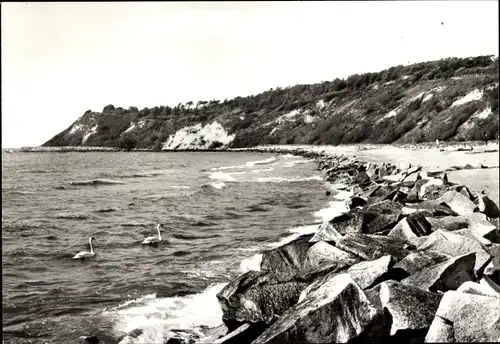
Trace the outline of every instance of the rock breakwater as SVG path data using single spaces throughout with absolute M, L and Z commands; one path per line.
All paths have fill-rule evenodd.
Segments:
M 377 165 L 341 155 L 327 155 L 321 152 L 279 149 L 273 153 L 289 153 L 316 160 L 327 181 L 350 191 L 350 197 L 345 202 L 345 213 L 333 217 L 318 227 L 315 234 L 304 235 L 285 245 L 264 252 L 259 271 L 246 272 L 229 283 L 217 296 L 223 314 L 224 330 L 213 343 L 311 343 L 387 341 L 392 342 L 500 341 L 500 234 L 498 226 L 499 210 L 497 204 L 484 195 L 461 185 L 449 182 L 445 171 L 423 171 L 420 166 L 396 166 L 385 163 Z

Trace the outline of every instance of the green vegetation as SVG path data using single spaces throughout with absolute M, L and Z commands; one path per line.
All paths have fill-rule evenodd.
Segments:
M 141 109 L 131 106 L 126 109 L 109 104 L 100 112 L 88 111 L 77 121 L 79 125 L 91 127 L 97 124 L 97 133 L 89 137 L 82 145 L 98 146 L 160 149 L 169 136 L 181 128 L 199 123 L 204 125 L 216 120 L 231 134 L 236 134 L 230 147 L 248 147 L 261 144 L 323 144 L 374 143 L 407 143 L 440 140 L 460 140 L 495 139 L 498 133 L 498 81 L 499 77 L 498 58 L 480 56 L 468 58 L 450 58 L 404 66 L 400 65 L 375 73 L 355 74 L 346 78 L 314 84 L 272 89 L 256 95 L 231 99 L 190 102 L 173 107 L 163 106 Z M 84 131 L 69 135 L 71 127 L 46 142 L 43 146 L 81 145 Z M 475 90 L 482 92 L 482 97 L 459 106 L 450 107 L 454 101 Z M 487 108 L 491 108 L 491 114 L 485 118 L 474 116 Z M 221 148 L 223 144 L 214 142 L 211 148 Z M 279 117 L 293 112 L 286 118 Z

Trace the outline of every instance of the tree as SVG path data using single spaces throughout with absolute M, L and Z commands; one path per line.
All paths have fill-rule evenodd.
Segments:
M 124 135 L 120 138 L 119 143 L 119 148 L 125 149 L 125 150 L 129 151 L 136 147 L 137 143 L 136 139 L 129 135 Z

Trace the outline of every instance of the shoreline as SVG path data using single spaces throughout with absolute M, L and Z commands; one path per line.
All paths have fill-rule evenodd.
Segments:
M 317 328 L 304 325 L 324 319 L 313 316 L 320 306 L 306 302 L 317 291 L 324 291 L 322 298 L 331 298 L 329 288 L 337 289 L 337 296 L 328 301 L 334 303 L 347 302 L 356 306 L 362 303 L 376 312 L 381 304 L 388 309 L 391 317 L 400 323 L 409 338 L 394 335 L 394 325 L 373 318 L 364 332 L 353 334 L 349 325 L 360 321 L 355 314 L 327 314 L 344 324 L 338 328 L 330 328 L 329 333 L 338 333 L 332 341 L 345 342 L 338 338 L 389 340 L 405 342 L 418 341 L 450 341 L 442 332 L 450 330 L 438 320 L 446 313 L 450 297 L 455 297 L 458 304 L 459 319 L 454 319 L 456 323 L 464 322 L 467 312 L 460 305 L 462 294 L 492 298 L 487 302 L 498 302 L 500 287 L 498 283 L 499 266 L 493 262 L 500 247 L 498 224 L 498 204 L 486 206 L 490 199 L 465 185 L 448 182 L 446 169 L 430 171 L 422 167 L 409 164 L 402 168 L 390 163 L 376 164 L 343 154 L 292 147 L 256 147 L 245 151 L 280 154 L 290 154 L 314 160 L 327 182 L 349 193 L 344 202 L 349 210 L 332 215 L 332 219 L 319 225 L 315 234 L 303 234 L 282 246 L 264 251 L 259 270 L 246 272 L 231 281 L 217 296 L 223 312 L 224 325 L 208 334 L 200 343 L 273 343 L 279 340 L 309 342 L 330 338 L 325 332 L 318 338 Z M 437 240 L 436 234 L 454 236 L 453 240 L 463 240 L 470 246 L 469 253 L 457 252 L 442 242 L 435 252 L 445 251 L 440 258 L 426 255 L 426 265 L 394 268 L 409 256 L 427 254 L 426 246 Z M 497 333 L 493 328 L 484 328 L 481 317 L 466 320 L 474 328 L 483 327 L 475 339 L 493 338 Z M 373 227 L 366 226 L 351 216 L 346 224 L 343 214 L 364 213 L 365 218 L 371 207 L 382 207 L 371 213 Z M 455 227 L 438 222 L 444 218 L 454 223 L 467 217 L 471 218 L 466 226 Z M 439 266 L 454 266 L 455 274 L 461 275 L 457 280 L 446 274 L 447 269 L 435 270 Z M 415 308 L 430 314 L 424 319 L 414 320 L 412 313 Z M 462 341 L 467 331 L 460 327 L 454 330 L 454 340 Z M 342 294 L 347 286 L 358 291 L 343 301 Z M 445 197 L 450 194 L 464 198 L 459 205 Z M 378 332 L 365 337 L 374 323 L 378 323 Z M 371 243 L 366 247 L 350 242 L 361 239 Z M 478 258 L 482 263 L 472 274 L 464 272 L 477 265 Z M 332 280 L 345 285 L 343 290 L 331 285 Z M 182 338 L 171 338 L 165 344 L 183 342 Z M 397 296 L 387 300 L 382 289 Z M 489 227 L 478 230 L 479 223 L 490 223 Z M 403 314 L 389 307 L 391 303 L 403 310 Z M 290 288 L 290 284 L 301 285 L 298 291 Z M 462 208 L 473 205 L 474 209 L 462 212 Z M 410 195 L 419 199 L 407 204 Z M 298 310 L 302 307 L 310 309 L 308 314 Z M 379 184 L 374 189 L 367 188 L 367 184 Z M 275 289 L 283 286 L 278 293 L 288 297 L 277 296 Z M 275 300 L 269 305 L 269 295 L 274 295 Z M 299 271 L 309 264 L 309 271 Z M 402 297 L 401 292 L 416 297 Z M 443 197 L 446 202 L 434 202 Z M 382 243 L 372 241 L 376 236 Z M 307 339 L 314 333 L 315 340 Z M 402 202 L 402 208 L 393 207 Z M 402 247 L 394 248 L 395 242 Z M 374 231 L 377 226 L 383 230 Z M 372 244 L 377 247 L 373 253 Z M 490 256 L 484 261 L 485 254 Z

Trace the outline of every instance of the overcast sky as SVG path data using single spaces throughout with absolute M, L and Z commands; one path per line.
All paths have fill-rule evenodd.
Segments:
M 444 58 L 498 54 L 498 1 L 442 1 L 336 2 L 243 2 L 87 3 L 2 3 L 2 147 L 38 146 L 69 126 L 89 109 L 100 112 L 105 105 L 148 107 L 160 105 L 174 105 L 180 102 L 229 98 L 254 94 L 279 86 L 284 87 L 300 83 L 313 83 L 364 72 L 374 72 L 396 65 Z

